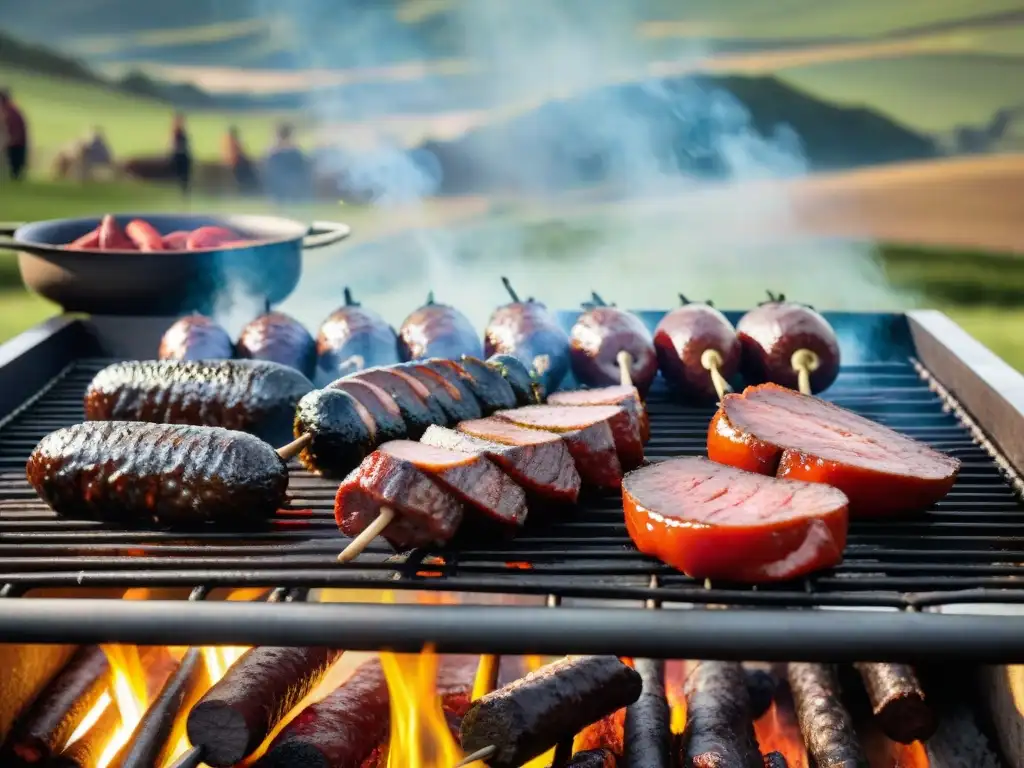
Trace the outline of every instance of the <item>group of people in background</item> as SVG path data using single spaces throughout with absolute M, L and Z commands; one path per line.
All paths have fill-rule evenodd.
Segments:
M 294 132 L 291 125 L 283 123 L 276 128 L 275 142 L 261 164 L 247 152 L 237 127 L 231 125 L 224 139 L 222 161 L 232 174 L 237 191 L 244 195 L 266 194 L 277 202 L 296 202 L 308 199 L 313 193 L 313 177 L 311 165 L 306 155 L 294 142 Z M 24 115 L 15 103 L 9 91 L 0 88 L 0 181 L 6 178 L 16 181 L 24 179 L 29 159 L 29 131 Z M 101 127 L 95 127 L 88 139 L 77 144 L 73 153 L 65 152 L 58 156 L 57 175 L 67 176 L 70 165 L 77 165 L 81 180 L 91 180 L 96 170 L 106 167 L 121 175 Z M 181 112 L 173 116 L 170 145 L 165 167 L 184 195 L 189 195 L 194 187 L 196 166 L 186 118 Z M 130 174 L 132 163 L 127 164 Z

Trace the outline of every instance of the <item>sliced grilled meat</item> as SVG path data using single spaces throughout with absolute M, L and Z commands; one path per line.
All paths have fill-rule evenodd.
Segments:
M 741 394 L 727 394 L 711 423 L 708 438 L 708 456 L 715 461 L 750 471 L 790 479 L 827 484 L 842 490 L 849 498 L 852 517 L 897 515 L 923 511 L 948 493 L 955 481 L 961 462 L 921 443 L 831 403 L 772 384 L 749 387 Z
M 603 405 L 611 405 L 619 407 L 634 415 L 639 425 L 641 441 L 645 444 L 650 438 L 650 423 L 646 408 L 637 389 L 629 386 L 615 385 L 612 386 L 552 393 L 546 401 L 550 405 L 582 406 Z
M 295 370 L 273 362 L 226 360 L 222 361 L 139 361 L 116 363 L 105 368 L 94 377 L 85 394 L 84 407 L 86 418 L 93 421 L 137 421 L 219 427 L 251 433 L 275 445 L 282 444 L 290 439 L 295 409 L 300 399 L 314 388 L 312 383 Z
M 754 731 L 743 668 L 738 662 L 699 661 L 693 664 L 688 674 L 684 688 L 687 707 L 685 730 L 683 734 L 683 753 L 680 757 L 683 768 L 713 768 L 717 766 L 736 768 L 763 768 L 763 762 Z
M 575 503 L 578 498 L 581 480 L 565 442 L 556 435 L 535 430 L 524 429 L 498 419 L 490 418 L 459 423 L 457 431 L 432 425 L 421 439 L 422 443 L 464 453 L 485 455 L 503 470 L 531 496 L 559 503 Z
M 343 478 L 367 456 L 372 452 L 377 441 L 376 422 L 370 413 L 354 398 L 346 392 L 336 389 L 324 389 L 310 392 L 301 399 L 296 410 L 294 430 L 295 438 L 307 434 L 312 436 L 312 440 L 303 448 L 298 457 L 303 466 L 328 478 Z
M 540 404 L 546 400 L 546 391 L 543 384 L 538 377 L 535 378 L 519 359 L 510 355 L 493 355 L 486 361 L 487 365 L 499 372 L 508 383 L 516 396 L 517 404 L 522 405 Z
M 465 715 L 461 728 L 461 742 L 464 752 L 471 753 L 489 745 L 498 748 L 487 763 L 493 768 L 516 768 L 547 751 L 565 738 L 570 738 L 583 727 L 637 700 L 642 688 L 640 676 L 615 656 L 585 656 L 557 661 L 477 700 Z
M 150 522 L 160 525 L 179 525 L 248 523 L 268 519 L 284 503 L 288 481 L 287 466 L 268 444 L 248 434 L 212 427 L 108 421 L 83 423 L 57 430 L 43 438 L 27 461 L 26 478 L 42 499 L 60 516 L 106 520 L 129 526 Z
M 407 438 L 407 429 L 401 411 L 393 397 L 380 387 L 370 382 L 347 378 L 343 378 L 330 383 L 327 388 L 345 392 L 361 404 L 372 417 L 374 424 L 374 439 L 378 443 Z
M 438 403 L 448 418 L 448 423 L 456 423 L 463 420 L 480 418 L 482 411 L 479 403 L 472 393 L 457 387 L 430 367 L 417 363 L 408 363 L 395 367 L 416 379 L 429 392 L 429 396 Z
M 656 557 L 695 578 L 754 583 L 788 579 L 837 564 L 841 559 L 847 532 L 846 496 L 839 490 L 823 485 L 779 480 L 748 473 L 697 457 L 686 457 L 656 463 L 627 474 L 623 482 L 623 502 L 627 530 L 640 552 Z
M 467 384 L 477 399 L 481 404 L 484 415 L 489 415 L 500 409 L 514 408 L 518 402 L 512 388 L 501 373 L 477 358 L 464 356 L 459 360 L 459 366 L 465 374 Z
M 205 360 L 228 359 L 234 357 L 234 345 L 227 331 L 210 318 L 196 313 L 180 319 L 170 326 L 161 339 L 158 355 L 160 360 Z
M 342 482 L 335 499 L 335 517 L 341 531 L 350 538 L 357 536 L 378 517 L 382 507 L 387 506 L 395 512 L 395 519 L 386 527 L 381 535 L 396 551 L 445 543 L 456 533 L 464 515 L 463 503 L 414 463 L 379 449 L 369 456 Z

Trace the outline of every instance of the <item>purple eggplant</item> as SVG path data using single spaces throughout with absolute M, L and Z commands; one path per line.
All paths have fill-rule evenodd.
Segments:
M 453 307 L 435 302 L 431 291 L 425 304 L 407 317 L 399 330 L 399 348 L 404 360 L 409 361 L 436 358 L 456 360 L 464 356 L 481 357 L 483 353 L 481 342 L 472 324 L 467 317 Z
M 327 382 L 366 368 L 390 365 L 401 362 L 398 349 L 398 338 L 396 332 L 380 315 L 354 301 L 348 287 L 344 291 L 344 304 L 329 315 L 320 326 L 316 341 L 318 378 Z
M 270 311 L 269 304 L 266 313 L 258 317 L 244 327 L 236 345 L 239 357 L 252 359 L 267 360 L 292 367 L 301 372 L 308 378 L 313 378 L 317 361 L 316 343 L 304 326 L 293 318 L 283 313 Z
M 209 317 L 197 313 L 193 313 L 180 319 L 170 326 L 161 339 L 158 355 L 160 360 L 202 360 L 231 359 L 234 355 L 234 347 L 228 332 Z

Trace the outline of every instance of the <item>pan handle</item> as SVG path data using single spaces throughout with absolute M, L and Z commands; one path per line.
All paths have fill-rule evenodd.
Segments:
M 351 226 L 338 222 L 314 221 L 310 227 L 310 233 L 303 238 L 302 243 L 303 250 L 317 249 L 337 243 L 349 237 L 351 233 Z
M 21 251 L 38 255 L 52 253 L 53 249 L 52 246 L 35 246 L 15 240 L 12 236 L 17 229 L 25 224 L 22 222 L 0 222 L 0 250 Z

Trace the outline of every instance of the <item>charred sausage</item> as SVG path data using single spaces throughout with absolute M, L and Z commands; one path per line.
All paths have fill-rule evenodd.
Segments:
M 324 381 L 330 381 L 365 368 L 390 365 L 400 362 L 397 335 L 392 327 L 377 313 L 364 307 L 353 300 L 350 290 L 346 287 L 344 291 L 345 304 L 329 315 L 320 326 L 316 341 L 318 360 L 318 376 Z
M 380 387 L 370 382 L 347 378 L 343 378 L 331 383 L 327 388 L 340 390 L 350 395 L 360 403 L 373 418 L 375 440 L 379 443 L 405 438 L 409 435 L 400 408 L 393 398 Z
M 130 525 L 151 522 L 161 525 L 192 525 L 214 522 L 222 524 L 258 522 L 272 516 L 284 502 L 288 483 L 287 465 L 268 444 L 249 434 L 213 427 L 110 421 L 81 423 L 50 433 L 36 446 L 26 465 L 26 477 L 39 496 L 60 516 L 104 520 Z
M 614 656 L 585 656 L 557 661 L 475 701 L 463 719 L 460 732 L 462 749 L 468 753 L 490 746 L 497 748 L 487 762 L 493 768 L 515 768 L 542 754 L 565 738 L 570 738 L 582 728 L 636 701 L 642 693 L 642 682 L 639 674 Z
M 236 345 L 239 357 L 276 362 L 296 369 L 309 379 L 314 376 L 317 360 L 317 351 L 316 342 L 301 323 L 286 314 L 269 311 L 268 305 L 267 312 L 251 322 L 242 329 Z
M 418 439 L 430 424 L 445 424 L 449 419 L 440 404 L 431 398 L 429 390 L 421 383 L 407 372 L 395 366 L 390 366 L 363 370 L 346 378 L 372 383 L 382 389 L 391 397 L 398 407 L 406 427 L 409 439 Z
M 161 339 L 158 355 L 160 360 L 206 360 L 229 359 L 234 356 L 234 345 L 227 331 L 209 317 L 197 313 L 183 317 L 170 326 Z
M 542 404 L 546 398 L 546 389 L 540 377 L 531 374 L 520 360 L 514 356 L 503 354 L 491 355 L 485 363 L 496 371 L 508 382 L 514 393 L 518 404 L 523 405 Z
M 120 226 L 114 216 L 108 214 L 103 217 L 99 226 L 99 235 L 98 248 L 102 250 L 137 250 L 136 246 Z
M 673 389 L 682 396 L 698 400 L 716 401 L 719 397 L 708 365 L 713 362 L 705 357 L 710 349 L 718 354 L 717 370 L 725 380 L 732 379 L 740 368 L 742 348 L 734 327 L 722 313 L 707 303 L 693 303 L 680 294 L 683 305 L 665 315 L 655 328 L 654 341 L 659 366 L 662 374 Z
M 93 421 L 139 421 L 221 427 L 251 433 L 275 445 L 282 444 L 290 439 L 296 405 L 302 397 L 313 389 L 312 383 L 292 368 L 266 361 L 227 360 L 223 361 L 135 361 L 112 364 L 98 373 L 89 385 L 84 399 L 85 417 Z
M 500 409 L 515 408 L 517 403 L 516 396 L 511 386 L 500 372 L 489 366 L 481 360 L 472 356 L 464 355 L 457 364 L 458 368 L 462 373 L 467 384 L 481 405 L 484 415 L 489 415 Z
M 570 370 L 569 338 L 556 319 L 544 304 L 531 298 L 521 301 L 506 277 L 501 279 L 513 302 L 497 308 L 489 320 L 484 335 L 484 354 L 488 356 L 505 355 L 513 357 L 521 361 L 527 369 L 533 371 L 546 391 L 555 391 Z
M 214 684 L 190 711 L 186 726 L 190 743 L 204 747 L 204 762 L 216 768 L 228 768 L 238 763 L 255 751 L 283 717 L 317 685 L 328 669 L 344 651 L 319 647 L 253 647 L 233 664 L 221 680 Z
M 794 700 L 798 722 L 805 746 L 816 765 L 822 768 L 868 768 L 868 763 L 860 746 L 851 717 L 841 701 L 839 687 L 834 671 L 830 666 L 810 663 L 789 663 L 788 668 L 788 677 Z
M 737 325 L 737 334 L 742 347 L 742 366 L 745 379 L 751 384 L 771 382 L 794 389 L 798 388 L 799 380 L 793 357 L 798 350 L 809 350 L 815 357 L 816 362 L 810 375 L 811 393 L 823 391 L 834 382 L 839 373 L 840 353 L 837 337 L 830 324 L 814 308 L 785 300 L 783 295 L 775 295 L 769 292 L 769 299 L 743 316 Z
M 856 667 L 865 686 L 875 717 L 887 736 L 895 741 L 906 744 L 928 740 L 937 730 L 937 721 L 927 701 L 922 687 L 912 667 L 900 664 L 876 663 L 857 663 Z
M 377 441 L 376 424 L 371 414 L 354 398 L 346 392 L 335 389 L 324 389 L 311 391 L 301 399 L 296 410 L 294 432 L 296 438 L 309 434 L 312 439 L 299 454 L 299 461 L 306 468 L 327 478 L 343 478 L 367 456 L 372 452 Z
M 742 471 L 698 457 L 683 457 L 653 464 L 627 474 L 623 481 L 623 503 L 627 531 L 640 552 L 658 558 L 694 578 L 753 583 L 785 580 L 837 564 L 841 560 L 847 533 L 847 497 L 840 491 L 825 485 L 780 480 Z
M 447 417 L 447 423 L 456 423 L 463 420 L 480 418 L 482 414 L 480 404 L 472 393 L 458 387 L 429 367 L 420 363 L 404 363 L 393 368 L 405 373 L 418 381 L 428 391 L 428 396 L 439 405 Z
M 125 229 L 126 234 L 140 251 L 161 251 L 165 250 L 162 235 L 148 222 L 141 219 L 134 219 L 128 223 Z
M 642 692 L 638 700 L 627 707 L 625 711 L 623 768 L 670 768 L 673 762 L 670 754 L 671 736 L 669 729 L 670 714 L 664 686 L 664 662 L 656 660 L 636 659 L 633 666 L 642 679 Z
M 548 768 L 617 768 L 618 763 L 615 753 L 606 748 L 593 749 L 580 751 L 574 754 L 568 762 L 559 766 L 553 765 Z
M 754 731 L 743 668 L 735 662 L 701 661 L 695 663 L 688 674 L 684 688 L 687 707 L 681 762 L 682 768 L 700 768 L 704 766 L 717 765 L 739 768 L 763 768 L 763 762 Z
M 843 491 L 848 498 L 851 517 L 882 516 L 920 512 L 946 495 L 954 485 L 960 465 L 959 460 L 936 451 L 929 446 L 826 401 L 773 384 L 748 387 L 743 393 L 726 395 L 709 426 L 707 453 L 711 460 L 761 474 L 830 485 Z
M 595 292 L 592 304 L 585 305 L 586 309 L 579 317 L 570 332 L 570 350 L 573 372 L 578 382 L 587 386 L 600 387 L 621 383 L 619 359 L 620 353 L 625 352 L 630 356 L 629 372 L 633 385 L 645 396 L 658 372 L 658 361 L 651 333 L 640 319 L 634 314 L 607 304 Z
M 771 706 L 774 701 L 778 683 L 775 677 L 767 671 L 757 669 L 751 670 L 745 670 L 746 684 L 751 705 L 751 714 L 754 720 L 759 719 Z
M 424 305 L 410 314 L 403 322 L 399 330 L 400 351 L 404 360 L 418 360 L 435 357 L 449 359 L 457 359 L 463 355 L 482 356 L 482 343 L 468 318 L 453 307 L 435 302 L 432 291 Z

